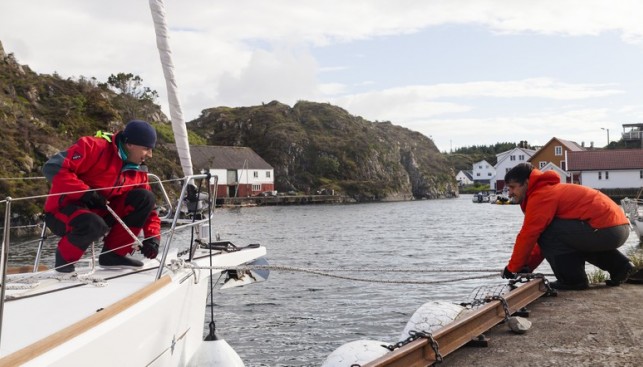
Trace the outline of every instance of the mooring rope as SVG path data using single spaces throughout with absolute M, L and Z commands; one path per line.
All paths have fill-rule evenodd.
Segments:
M 218 266 L 197 266 L 193 264 L 189 264 L 189 266 L 199 269 L 234 270 L 240 271 L 261 270 L 268 270 L 291 271 L 300 272 L 322 276 L 346 280 L 390 284 L 436 284 L 480 279 L 493 277 L 497 277 L 500 273 L 500 269 L 449 269 L 445 268 L 439 269 L 406 269 L 384 268 L 363 268 L 359 269 L 337 268 L 307 268 L 278 265 L 247 265 L 234 267 Z M 370 272 L 393 273 L 468 273 L 466 272 L 487 273 L 492 272 L 492 274 L 470 276 L 441 280 L 398 280 L 361 278 L 336 274 L 331 272 Z

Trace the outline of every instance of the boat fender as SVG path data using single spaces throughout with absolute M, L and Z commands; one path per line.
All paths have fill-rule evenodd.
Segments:
M 465 307 L 446 301 L 430 301 L 419 307 L 415 313 L 411 316 L 399 338 L 399 341 L 404 341 L 410 336 L 409 332 L 412 331 L 432 333 L 452 322 L 467 309 Z
M 244 363 L 234 349 L 223 339 L 217 339 L 215 340 L 211 340 L 203 341 L 195 353 L 190 360 L 187 366 L 192 367 L 244 367 Z
M 331 353 L 326 359 L 321 366 L 324 367 L 347 367 L 355 364 L 359 365 L 363 365 L 384 355 L 391 351 L 385 347 L 390 343 L 374 340 L 358 340 L 344 344 Z

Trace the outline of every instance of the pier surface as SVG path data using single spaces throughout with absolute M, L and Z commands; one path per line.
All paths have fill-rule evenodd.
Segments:
M 588 291 L 559 291 L 557 297 L 541 297 L 528 306 L 530 314 L 528 319 L 533 323 L 531 329 L 524 334 L 515 334 L 504 324 L 497 325 L 484 334 L 490 343 L 485 348 L 465 346 L 445 357 L 443 362 L 439 366 L 561 366 L 643 366 L 643 293 L 643 284 L 624 284 L 619 287 L 608 287 L 604 285 L 592 285 Z

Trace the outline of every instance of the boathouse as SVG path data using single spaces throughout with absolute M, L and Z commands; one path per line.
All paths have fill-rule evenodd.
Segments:
M 263 194 L 276 195 L 274 183 L 274 168 L 249 147 L 221 146 L 191 145 L 190 151 L 195 171 L 209 170 L 212 175 L 217 177 L 217 198 L 249 197 Z
M 643 149 L 620 149 L 618 150 L 599 150 L 568 152 L 568 171 L 577 175 L 579 179 L 579 184 L 601 190 L 608 189 L 637 190 L 643 187 Z

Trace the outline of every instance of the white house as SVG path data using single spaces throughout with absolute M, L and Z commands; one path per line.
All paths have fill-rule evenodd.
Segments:
M 601 150 L 579 151 L 571 151 L 567 153 L 567 164 L 569 172 L 578 175 L 580 184 L 597 189 L 637 189 L 643 187 L 643 149 L 622 149 L 620 150 Z
M 474 183 L 489 184 L 491 179 L 495 176 L 495 171 L 494 167 L 485 160 L 483 160 L 473 164 L 472 169 L 472 176 Z
M 524 148 L 516 147 L 516 148 L 497 154 L 497 162 L 494 167 L 495 173 L 490 181 L 490 189 L 498 191 L 502 191 L 504 187 L 504 176 L 509 170 L 518 164 L 527 162 L 530 157 L 536 152 L 533 150 Z
M 473 184 L 472 174 L 471 171 L 468 171 L 460 170 L 456 176 L 456 178 L 459 187 L 465 186 Z
M 241 197 L 254 196 L 267 191 L 274 191 L 274 168 L 248 147 L 220 146 L 192 145 L 190 151 L 193 163 L 196 171 L 207 170 L 213 175 L 217 177 L 217 197 Z
M 555 164 L 552 162 L 550 162 L 540 169 L 543 173 L 544 172 L 552 170 L 556 172 L 559 176 L 560 178 L 560 182 L 563 183 L 569 182 L 568 178 L 572 175 Z

